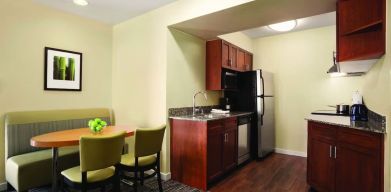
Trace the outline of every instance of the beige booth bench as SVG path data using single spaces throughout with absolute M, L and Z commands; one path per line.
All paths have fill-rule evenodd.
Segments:
M 51 184 L 52 178 L 52 158 L 51 149 L 39 148 L 32 147 L 30 144 L 31 137 L 51 132 L 69 129 L 73 129 L 87 127 L 88 121 L 93 118 L 100 118 L 105 121 L 110 125 L 113 121 L 111 111 L 105 108 L 96 108 L 94 109 L 56 110 L 44 111 L 37 111 L 15 112 L 7 113 L 5 117 L 5 142 L 6 172 L 6 178 L 8 186 L 11 186 L 18 191 L 27 191 L 28 189 Z M 78 147 L 65 147 L 59 149 L 59 166 L 60 170 L 66 169 L 78 165 L 79 161 Z

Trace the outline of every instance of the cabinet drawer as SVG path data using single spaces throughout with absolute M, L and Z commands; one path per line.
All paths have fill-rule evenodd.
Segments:
M 224 126 L 226 130 L 235 129 L 237 129 L 237 119 L 236 117 L 232 117 L 230 118 L 224 119 Z
M 327 139 L 331 140 L 335 140 L 337 127 L 330 125 L 309 121 L 308 123 L 309 135 L 311 137 Z
M 341 128 L 339 129 L 337 137 L 338 143 L 352 145 L 365 148 L 369 150 L 379 150 L 382 141 L 381 137 L 383 136 L 375 134 L 358 130 L 355 130 L 347 128 Z
M 208 124 L 207 128 L 208 134 L 213 134 L 220 133 L 224 131 L 224 122 L 221 120 L 217 120 L 213 121 L 208 121 L 208 123 L 206 124 Z

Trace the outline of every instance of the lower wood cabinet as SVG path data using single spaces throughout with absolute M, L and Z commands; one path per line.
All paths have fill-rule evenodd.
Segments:
M 207 141 L 208 139 L 207 148 L 207 158 L 208 162 L 207 167 L 208 182 L 212 181 L 216 179 L 226 172 L 236 167 L 237 163 L 237 137 L 238 139 L 237 130 L 237 122 L 236 118 L 230 118 L 222 120 L 212 121 L 208 123 L 208 132 Z
M 206 191 L 209 183 L 219 178 L 229 171 L 233 169 L 237 166 L 237 133 L 237 118 L 235 117 L 210 121 L 197 121 L 187 120 L 171 119 L 171 169 L 172 179 L 183 183 Z
M 336 126 L 309 121 L 308 124 L 308 147 L 307 170 L 307 181 L 316 191 L 335 192 L 333 191 L 342 192 L 350 191 L 361 192 L 383 192 L 384 170 L 384 159 L 383 155 L 384 151 L 384 135 L 379 133 L 375 133 Z

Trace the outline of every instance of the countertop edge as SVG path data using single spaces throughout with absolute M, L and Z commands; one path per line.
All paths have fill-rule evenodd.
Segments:
M 310 121 L 321 123 L 325 124 L 338 126 L 348 128 L 359 130 L 365 131 L 368 132 L 383 134 L 386 134 L 386 130 L 382 131 L 381 130 L 371 129 L 363 127 L 357 127 L 349 125 L 348 125 L 337 123 L 327 121 L 323 121 L 309 118 L 304 118 L 305 120 Z
M 216 118 L 207 119 L 195 118 L 191 118 L 187 116 L 172 116 L 168 117 L 169 119 L 180 120 L 197 121 L 206 121 L 204 122 L 218 120 L 234 117 L 247 116 L 252 114 L 255 112 L 232 112 L 232 114 L 230 113 L 229 115 Z

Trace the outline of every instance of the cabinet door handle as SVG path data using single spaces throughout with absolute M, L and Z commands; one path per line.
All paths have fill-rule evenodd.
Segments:
M 332 146 L 330 144 L 329 149 L 329 157 L 332 158 Z
M 229 138 L 228 137 L 228 133 L 226 133 L 226 139 L 227 137 L 226 141 L 227 143 Z
M 336 156 L 337 150 L 336 146 L 334 146 L 334 156 L 335 160 L 336 158 L 337 154 Z

